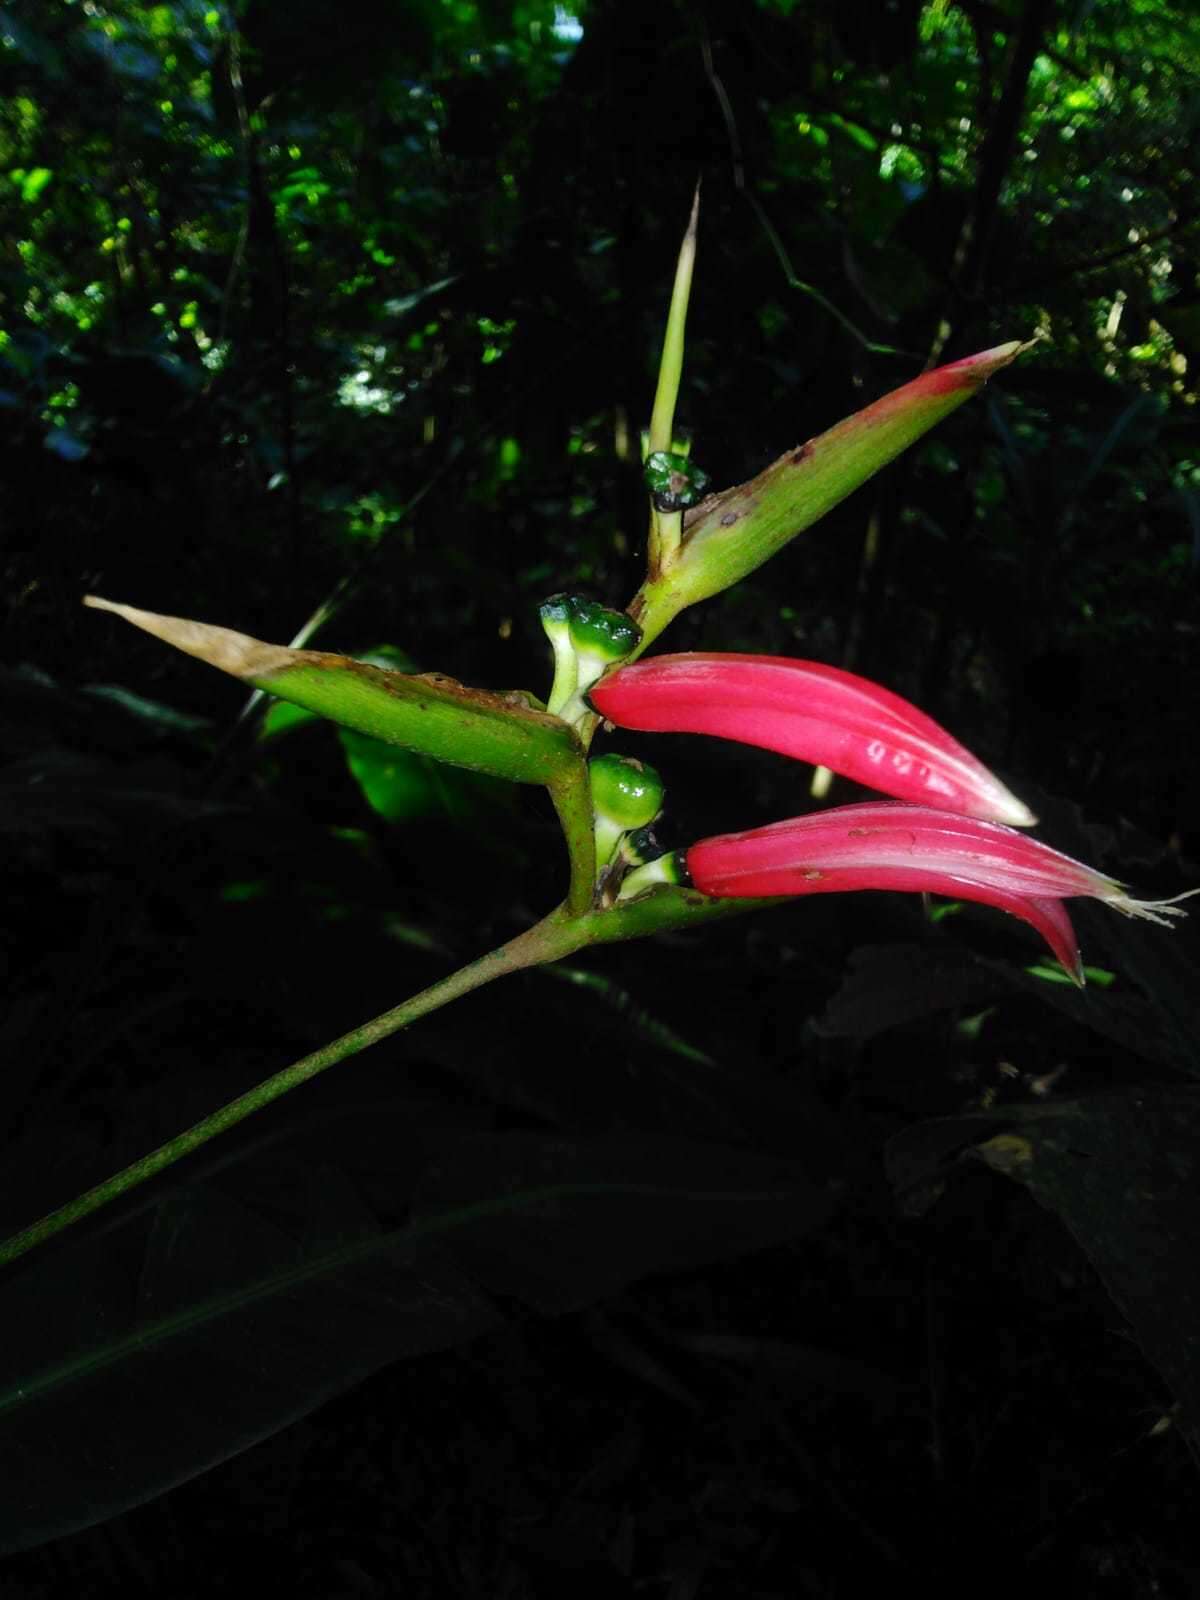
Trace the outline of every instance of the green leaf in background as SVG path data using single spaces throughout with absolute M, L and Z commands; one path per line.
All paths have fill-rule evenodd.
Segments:
M 172 707 L 137 694 L 119 685 L 107 684 L 84 685 L 82 692 L 98 699 L 112 703 L 152 730 L 163 735 L 187 735 L 203 733 L 211 727 L 210 719 L 188 715 Z
M 925 945 L 894 943 L 883 945 L 863 945 L 852 953 L 841 983 L 814 1024 L 817 1034 L 832 1038 L 869 1039 L 887 1030 L 945 1010 L 988 1003 L 1006 988 L 1005 974 L 980 961 L 969 949 L 953 944 Z
M 408 822 L 441 815 L 460 824 L 509 805 L 510 788 L 501 780 L 459 769 L 344 727 L 337 730 L 349 770 L 372 809 L 389 822 Z M 261 739 L 273 740 L 300 727 L 323 720 L 316 713 L 287 701 L 276 700 L 269 706 L 263 719 Z M 412 659 L 394 647 L 384 646 L 353 658 L 371 665 L 401 672 L 412 672 Z
M 278 700 L 268 706 L 263 718 L 260 737 L 265 740 L 276 738 L 308 724 L 322 720 L 316 713 L 303 707 L 284 700 Z
M 371 808 L 387 821 L 402 823 L 440 815 L 462 823 L 509 804 L 510 788 L 498 778 L 451 768 L 428 757 L 397 748 L 345 727 L 337 730 L 349 769 Z

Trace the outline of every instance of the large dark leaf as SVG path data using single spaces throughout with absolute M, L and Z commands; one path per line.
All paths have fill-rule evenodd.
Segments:
M 234 1455 L 391 1361 L 453 1345 L 500 1324 L 496 1299 L 546 1312 L 580 1307 L 649 1272 L 678 1270 L 789 1238 L 823 1220 L 829 1198 L 793 1164 L 698 1141 L 466 1132 L 412 1101 L 351 1112 L 332 1127 L 209 1171 L 116 1227 L 27 1259 L 0 1287 L 0 1440 L 0 1551 L 13 1552 L 95 1523 L 145 1501 Z
M 943 1180 L 949 1161 L 969 1152 L 1027 1188 L 1042 1204 L 1057 1214 L 1081 1245 L 1178 1402 L 1180 1428 L 1200 1461 L 1200 1091 L 1189 1088 L 1148 1087 L 1053 1104 L 1009 1108 L 1004 1114 L 947 1119 L 917 1127 L 894 1141 L 888 1153 L 893 1179 L 909 1197 Z

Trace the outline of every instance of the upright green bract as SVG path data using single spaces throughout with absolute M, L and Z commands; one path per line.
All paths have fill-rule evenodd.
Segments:
M 1029 342 L 1014 341 L 932 370 L 886 395 L 805 444 L 787 452 L 754 479 L 710 497 L 684 517 L 683 539 L 657 573 L 651 573 L 629 610 L 643 629 L 643 649 L 682 609 L 720 593 L 747 576 L 978 391 L 985 382 L 1029 347 Z

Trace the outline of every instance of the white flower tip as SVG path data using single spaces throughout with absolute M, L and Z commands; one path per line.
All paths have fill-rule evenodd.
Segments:
M 975 799 L 978 808 L 971 813 L 980 820 L 998 823 L 1015 828 L 1030 828 L 1037 824 L 1038 818 L 1023 801 L 1004 785 L 994 773 L 981 769 L 982 784 L 977 791 Z
M 1156 901 L 1138 901 L 1118 890 L 1112 897 L 1105 896 L 1105 902 L 1124 915 L 1141 920 L 1148 920 L 1160 926 L 1172 927 L 1171 919 L 1183 917 L 1189 914 L 1178 906 L 1178 902 L 1200 894 L 1200 887 L 1167 899 Z
M 1036 332 L 1031 338 L 1023 340 L 1013 340 L 963 358 L 954 365 L 967 370 L 984 370 L 989 377 L 993 372 L 1009 364 L 1037 344 L 1044 335 Z
M 1029 828 L 1037 825 L 1038 817 L 1021 801 L 1014 796 L 1006 792 L 1004 799 L 996 814 L 995 820 L 1015 828 Z
M 1027 339 L 1010 341 L 985 353 L 999 361 L 1006 362 L 1014 360 L 1042 342 L 1047 336 L 1043 330 L 1037 330 Z

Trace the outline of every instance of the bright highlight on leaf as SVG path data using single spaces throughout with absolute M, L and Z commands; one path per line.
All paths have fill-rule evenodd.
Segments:
M 589 697 L 600 714 L 620 726 L 645 731 L 708 734 L 764 748 L 827 768 L 897 798 L 1020 827 L 1031 826 L 1037 819 L 986 767 L 928 716 L 896 694 L 857 675 L 829 666 L 790 658 L 741 654 L 694 653 L 661 656 L 615 670 L 592 690 Z

